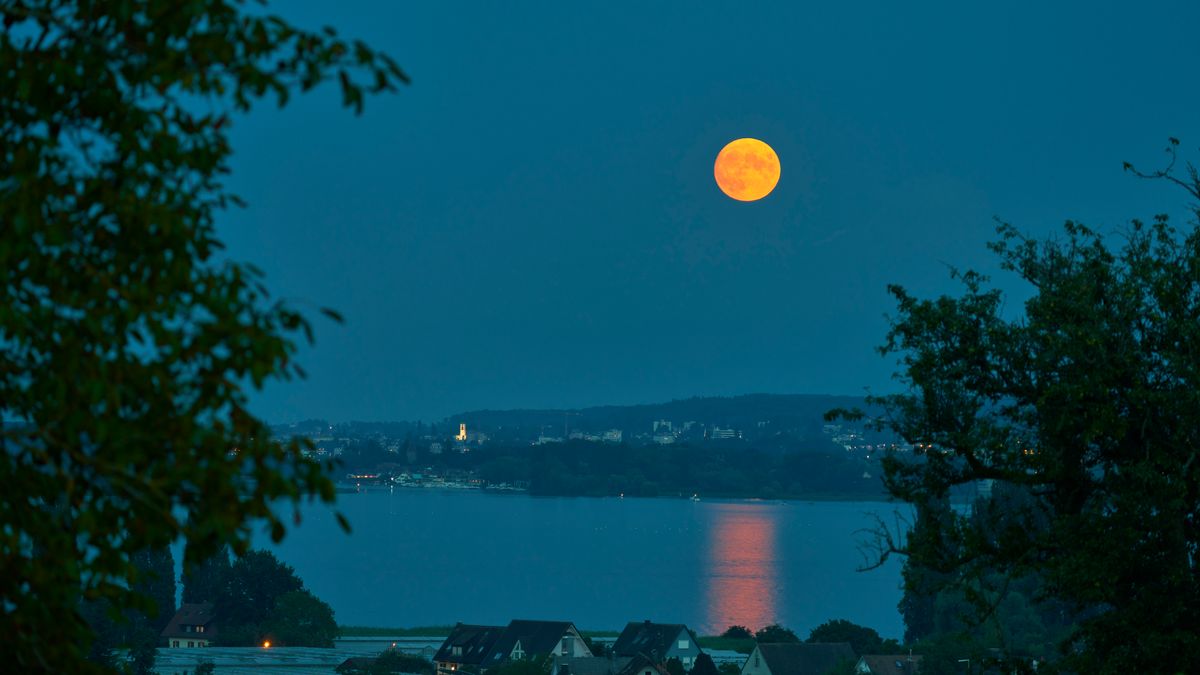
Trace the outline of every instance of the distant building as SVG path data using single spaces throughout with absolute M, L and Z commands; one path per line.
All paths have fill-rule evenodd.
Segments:
M 725 429 L 718 427 L 713 427 L 709 434 L 711 439 L 727 439 L 742 438 L 742 432 L 731 428 Z
M 565 440 L 561 437 L 549 436 L 544 435 L 540 435 L 534 445 L 541 445 L 551 443 L 561 443 Z
M 468 434 L 467 433 L 467 425 L 464 423 L 460 423 L 459 428 L 459 432 L 457 436 L 455 436 L 455 440 L 461 442 L 466 442 Z
M 632 659 L 628 657 L 611 657 L 607 656 L 595 657 L 566 657 L 556 656 L 551 665 L 550 675 L 617 675 Z
M 593 656 L 573 623 L 558 621 L 512 620 L 493 645 L 491 652 L 483 664 L 486 669 L 510 660 L 530 659 L 542 656 L 561 656 L 582 657 Z
M 652 438 L 654 443 L 662 445 L 675 444 L 676 438 L 672 433 L 655 433 Z
M 622 443 L 623 432 L 619 429 L 611 429 L 603 433 L 602 439 L 605 443 Z
M 640 623 L 632 622 L 628 623 L 614 644 L 612 650 L 616 657 L 635 657 L 640 655 L 648 657 L 655 664 L 665 664 L 670 658 L 678 658 L 686 670 L 691 670 L 695 660 L 702 652 L 685 625 L 681 624 L 663 624 L 646 621 Z
M 741 675 L 824 675 L 844 661 L 854 662 L 858 658 L 848 642 L 838 643 L 774 643 L 758 644 L 747 659 L 741 670 Z
M 640 655 L 635 657 L 622 657 L 618 656 L 604 657 L 583 657 L 579 658 L 563 657 L 556 657 L 551 667 L 550 675 L 670 675 L 664 666 L 654 662 L 645 656 Z
M 639 655 L 629 660 L 630 661 L 617 671 L 617 675 L 670 675 L 668 670 L 661 664 L 655 663 L 650 659 L 641 655 Z
M 184 603 L 175 614 L 160 635 L 165 639 L 167 648 L 188 648 L 207 647 L 216 638 L 217 630 L 212 603 Z
M 377 660 L 377 657 L 356 656 L 347 658 L 339 665 L 335 668 L 335 672 L 340 673 L 370 673 Z
M 656 433 L 662 429 L 668 432 L 672 431 L 672 422 L 668 420 L 657 420 L 653 422 L 653 431 Z
M 863 655 L 856 664 L 854 671 L 857 675 L 914 675 L 920 673 L 922 655 L 902 654 L 900 655 Z
M 512 660 L 532 659 L 536 657 L 562 657 L 577 658 L 593 656 L 575 626 L 571 622 L 555 621 L 513 620 L 506 627 L 457 624 L 433 657 L 438 675 L 452 675 L 462 670 L 480 672 Z
M 438 442 L 432 442 L 429 447 L 430 453 L 437 455 L 442 453 L 443 449 L 442 443 Z
M 501 626 L 470 625 L 459 623 L 454 627 L 433 658 L 438 675 L 450 675 L 461 670 L 479 670 L 500 635 L 505 629 Z

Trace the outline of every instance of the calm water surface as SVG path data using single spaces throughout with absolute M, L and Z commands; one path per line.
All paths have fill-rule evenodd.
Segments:
M 339 505 L 353 525 L 353 534 L 343 535 L 328 509 L 316 505 L 303 511 L 305 520 L 280 545 L 270 546 L 282 560 L 294 566 L 309 588 L 332 605 L 341 624 L 388 626 L 446 625 L 456 622 L 505 623 L 514 618 L 566 619 L 585 629 L 615 629 L 632 620 L 683 622 L 705 634 L 717 633 L 733 623 L 756 628 L 777 621 L 806 636 L 809 629 L 834 617 L 874 627 L 886 637 L 900 637 L 903 628 L 896 607 L 900 598 L 898 561 L 872 572 L 855 572 L 864 561 L 857 547 L 872 512 L 890 517 L 897 506 L 883 503 L 821 502 L 690 501 L 678 499 L 542 498 L 463 491 L 402 489 L 339 495 Z

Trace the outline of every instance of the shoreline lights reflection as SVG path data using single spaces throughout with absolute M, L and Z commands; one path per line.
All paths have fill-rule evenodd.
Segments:
M 755 630 L 777 621 L 778 567 L 775 515 L 764 504 L 716 504 L 711 533 L 706 616 L 706 630 L 718 635 L 731 625 L 740 625 Z

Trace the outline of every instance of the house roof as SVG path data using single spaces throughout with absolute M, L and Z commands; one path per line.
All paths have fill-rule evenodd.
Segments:
M 432 659 L 436 662 L 450 662 L 468 665 L 476 665 L 481 664 L 490 652 L 497 639 L 505 629 L 500 626 L 472 625 L 459 623 L 453 629 Z M 460 647 L 460 653 L 455 654 L 453 647 Z
M 758 648 L 762 657 L 767 663 L 772 675 L 822 675 L 836 666 L 843 660 L 853 661 L 858 658 L 848 642 L 837 643 L 773 643 L 759 644 Z
M 503 631 L 493 645 L 487 658 L 485 665 L 491 665 L 507 659 L 518 641 L 524 653 L 528 656 L 550 654 L 562 637 L 575 628 L 571 622 L 559 621 L 513 620 Z
M 161 631 L 160 635 L 165 638 L 186 637 L 210 640 L 215 638 L 217 631 L 212 603 L 183 603 L 165 628 Z M 193 632 L 185 632 L 182 626 L 205 626 L 205 631 L 200 634 Z
M 634 656 L 640 653 L 659 660 L 665 660 L 665 655 L 681 633 L 686 631 L 686 626 L 682 624 L 665 624 L 653 623 L 647 620 L 641 623 L 633 622 L 628 623 L 616 641 L 613 646 L 613 653 L 619 656 Z
M 922 656 L 905 654 L 897 655 L 863 655 L 856 667 L 856 671 L 862 673 L 869 673 L 873 675 L 910 675 L 920 672 Z
M 559 675 L 616 675 L 631 659 L 627 657 L 561 657 L 556 657 Z
M 666 668 L 652 661 L 645 654 L 640 654 L 628 660 L 628 662 L 618 671 L 616 675 L 640 675 L 648 670 L 659 675 L 670 675 Z
M 377 661 L 376 657 L 357 656 L 347 658 L 338 666 L 335 669 L 336 672 L 355 671 L 367 671 Z

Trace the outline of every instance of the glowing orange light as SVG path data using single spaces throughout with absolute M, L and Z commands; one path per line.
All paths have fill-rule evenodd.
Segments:
M 714 165 L 714 176 L 719 187 L 727 196 L 740 201 L 755 201 L 761 199 L 771 193 L 778 183 L 781 173 L 780 161 L 776 153 L 769 145 L 757 139 L 749 138 L 742 138 L 730 142 L 719 152 Z
M 272 643 L 268 640 L 263 642 L 263 648 L 270 648 L 271 644 Z
M 776 524 L 771 514 L 759 505 L 720 505 L 712 536 L 714 545 L 710 546 L 711 584 L 708 589 L 709 621 L 716 625 L 764 626 L 777 620 L 774 598 L 778 595 L 776 539 Z

